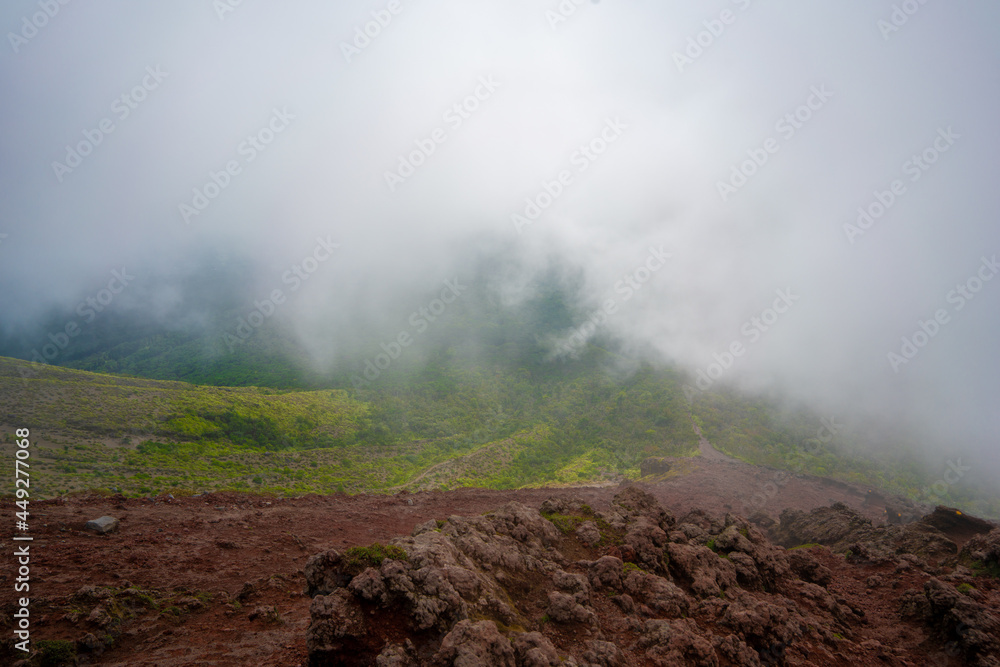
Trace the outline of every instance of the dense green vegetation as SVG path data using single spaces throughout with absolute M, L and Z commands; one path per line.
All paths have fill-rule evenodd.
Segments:
M 0 397 L 5 408 L 3 449 L 13 449 L 12 428 L 32 428 L 32 485 L 37 496 L 49 496 L 92 488 L 133 495 L 166 493 L 183 494 L 222 489 L 284 494 L 437 489 L 471 486 L 505 488 L 549 484 L 580 484 L 639 477 L 638 464 L 648 456 L 690 456 L 698 450 L 692 420 L 719 450 L 752 463 L 865 483 L 923 500 L 930 481 L 914 463 L 846 454 L 845 435 L 820 432 L 821 421 L 812 413 L 781 413 L 771 404 L 729 392 L 704 393 L 688 405 L 682 390 L 686 378 L 676 371 L 637 366 L 625 375 L 607 370 L 622 360 L 597 347 L 583 361 L 512 370 L 508 364 L 485 364 L 455 353 L 433 356 L 423 368 L 402 368 L 389 381 L 367 387 L 297 391 L 249 387 L 217 387 L 97 374 L 0 358 Z M 968 508 L 977 490 L 956 486 L 944 501 Z M 981 514 L 1000 514 L 1000 508 L 980 503 L 975 509 Z
M 533 380 L 528 372 L 497 369 L 487 375 L 465 360 L 444 361 L 430 378 L 359 390 L 286 391 L 251 387 L 227 388 L 119 377 L 0 359 L 0 395 L 6 408 L 5 423 L 30 426 L 39 467 L 32 474 L 40 494 L 51 495 L 89 487 L 131 494 L 190 493 L 214 489 L 258 490 L 269 494 L 449 487 L 471 485 L 504 488 L 547 483 L 576 483 L 638 475 L 638 463 L 648 455 L 682 455 L 694 453 L 697 444 L 675 374 L 644 369 L 620 379 L 582 367 L 577 373 Z M 437 392 L 427 386 L 445 376 L 451 391 Z
M 368 418 L 369 407 L 353 399 L 343 390 L 296 392 L 250 387 L 205 387 L 179 383 L 110 376 L 0 358 L 0 392 L 8 423 L 19 422 L 82 437 L 114 437 L 155 436 L 184 441 L 226 438 L 246 444 L 279 448 L 305 444 L 326 445 L 354 443 L 371 422 Z

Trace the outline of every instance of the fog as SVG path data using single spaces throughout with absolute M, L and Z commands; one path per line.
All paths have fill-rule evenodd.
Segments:
M 848 423 L 876 415 L 935 444 L 941 461 L 960 454 L 967 465 L 1000 472 L 997 331 L 1000 324 L 998 148 L 1000 46 L 995 37 L 1000 8 L 990 3 L 727 1 L 699 3 L 548 1 L 294 2 L 57 3 L 5 2 L 0 12 L 7 43 L 0 57 L 0 266 L 2 327 L 9 332 L 110 287 L 116 271 L 161 285 L 140 293 L 125 286 L 116 305 L 140 303 L 179 327 L 191 295 L 219 288 L 200 263 L 238 261 L 254 268 L 242 288 L 248 311 L 278 288 L 287 299 L 277 314 L 322 365 L 338 360 L 337 341 L 358 326 L 389 341 L 412 313 L 491 250 L 515 257 L 518 270 L 504 274 L 503 295 L 512 304 L 526 297 L 534 278 L 556 264 L 581 277 L 578 308 L 588 316 L 549 343 L 554 364 L 590 335 L 612 336 L 626 349 L 691 372 L 693 392 L 727 383 L 796 398 Z M 181 289 L 172 281 L 198 274 L 206 284 Z

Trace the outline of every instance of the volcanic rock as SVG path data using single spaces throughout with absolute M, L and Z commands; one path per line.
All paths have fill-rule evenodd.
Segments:
M 85 525 L 85 529 L 101 535 L 117 531 L 119 527 L 119 520 L 110 516 L 103 516 L 96 519 L 88 521 Z

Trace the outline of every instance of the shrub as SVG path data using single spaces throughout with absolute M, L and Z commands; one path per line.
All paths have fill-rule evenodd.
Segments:
M 391 545 L 386 545 L 376 542 L 367 547 L 351 547 L 346 550 L 343 556 L 343 560 L 347 569 L 360 571 L 368 567 L 379 567 L 385 559 L 399 560 L 404 561 L 408 560 L 408 555 L 402 548 Z
M 61 667 L 65 665 L 72 665 L 76 664 L 76 648 L 73 642 L 66 640 L 40 640 L 35 645 L 39 652 L 39 664 L 45 667 Z
M 969 566 L 977 576 L 987 576 L 995 578 L 1000 578 L 1000 563 L 994 562 L 987 562 L 974 560 L 969 563 Z
M 552 513 L 541 513 L 541 516 L 554 524 L 557 529 L 564 534 L 572 532 L 587 519 L 577 516 Z

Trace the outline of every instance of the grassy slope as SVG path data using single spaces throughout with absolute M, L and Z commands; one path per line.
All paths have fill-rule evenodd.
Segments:
M 106 435 L 120 438 L 143 434 L 183 440 L 193 439 L 220 428 L 204 417 L 235 410 L 244 414 L 266 415 L 285 433 L 298 433 L 306 422 L 314 435 L 351 440 L 368 411 L 367 406 L 350 399 L 346 392 L 338 390 L 303 392 L 291 392 L 252 387 L 207 387 L 178 382 L 116 376 L 35 364 L 0 357 L 0 399 L 5 407 L 7 421 L 19 420 L 39 428 L 80 436 Z
M 620 381 L 592 371 L 540 380 L 523 371 L 484 370 L 457 362 L 441 363 L 410 378 L 402 372 L 395 383 L 364 390 L 282 391 L 252 387 L 216 387 L 106 375 L 0 358 L 0 397 L 5 408 L 5 449 L 12 449 L 11 430 L 28 426 L 43 446 L 34 449 L 33 481 L 43 496 L 84 488 L 105 488 L 131 494 L 196 491 L 223 488 L 292 493 L 465 485 L 512 487 L 550 482 L 572 483 L 637 473 L 638 462 L 647 455 L 693 454 L 696 445 L 675 376 L 644 371 Z
M 747 462 L 867 484 L 922 500 L 950 504 L 983 514 L 1000 516 L 1000 501 L 977 497 L 978 490 L 956 485 L 940 498 L 927 498 L 929 480 L 915 463 L 843 455 L 853 448 L 841 433 L 832 441 L 820 439 L 817 414 L 779 414 L 774 405 L 728 392 L 700 394 L 689 406 L 680 391 L 685 378 L 677 372 L 639 368 L 626 376 L 605 372 L 617 360 L 596 347 L 583 361 L 567 364 L 524 363 L 520 367 L 444 354 L 397 369 L 366 389 L 280 390 L 252 387 L 221 387 L 106 375 L 0 358 L 0 405 L 4 405 L 4 450 L 12 450 L 12 429 L 26 426 L 47 446 L 35 450 L 32 484 L 45 496 L 87 488 L 102 488 L 136 494 L 233 489 L 288 493 L 435 488 L 469 485 L 506 488 L 544 484 L 572 484 L 638 476 L 638 463 L 647 456 L 691 456 L 698 446 L 691 425 L 692 415 L 715 447 Z

